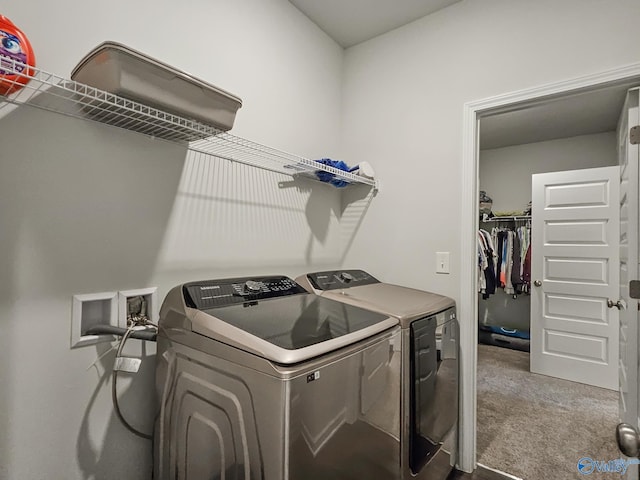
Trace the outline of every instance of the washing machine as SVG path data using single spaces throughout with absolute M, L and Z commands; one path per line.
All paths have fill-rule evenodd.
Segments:
M 192 282 L 175 287 L 167 295 L 161 308 L 157 341 L 156 387 L 160 408 L 154 435 L 154 478 L 158 480 L 241 480 L 315 480 L 400 479 L 400 380 L 393 363 L 394 347 L 401 339 L 397 320 L 384 313 L 375 312 L 309 293 L 285 275 Z
M 363 270 L 343 270 L 310 273 L 296 279 L 306 290 L 350 306 L 356 306 L 394 317 L 401 330 L 399 341 L 394 347 L 397 355 L 395 366 L 401 377 L 401 391 L 399 399 L 401 414 L 401 448 L 400 466 L 402 479 L 445 479 L 456 464 L 458 433 L 459 337 L 459 328 L 457 323 L 455 302 L 448 297 L 428 292 L 381 282 Z

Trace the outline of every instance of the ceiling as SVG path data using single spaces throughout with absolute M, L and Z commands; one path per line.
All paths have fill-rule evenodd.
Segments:
M 347 48 L 385 33 L 458 2 L 458 0 L 311 0 L 288 0 L 341 46 Z
M 544 101 L 533 102 L 483 116 L 480 123 L 480 149 L 491 149 L 583 135 L 615 131 L 627 89 L 640 84 L 640 78 L 601 88 L 597 88 Z M 288 0 L 340 45 L 347 48 L 380 35 L 456 3 L 461 0 Z
M 480 149 L 491 149 L 577 136 L 615 131 L 628 88 L 640 85 L 640 79 L 631 79 L 605 88 L 593 89 L 530 105 L 516 107 L 508 111 L 482 117 L 480 121 Z

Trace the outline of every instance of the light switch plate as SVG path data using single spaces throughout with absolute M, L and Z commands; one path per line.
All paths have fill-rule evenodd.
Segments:
M 450 252 L 436 252 L 436 273 L 449 274 L 450 272 Z

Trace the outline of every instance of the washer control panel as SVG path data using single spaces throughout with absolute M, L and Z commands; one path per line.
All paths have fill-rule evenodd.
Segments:
M 236 278 L 187 283 L 183 287 L 183 293 L 187 307 L 196 308 L 202 310 L 248 302 L 303 293 L 307 292 L 293 280 L 285 276 L 265 276 L 262 277 Z
M 368 273 L 361 270 L 341 270 L 337 271 L 330 271 L 310 273 L 307 277 L 314 288 L 325 291 L 330 290 L 340 289 L 371 284 L 381 283 Z

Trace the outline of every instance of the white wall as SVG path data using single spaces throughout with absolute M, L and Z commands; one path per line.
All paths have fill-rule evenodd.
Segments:
M 112 414 L 109 370 L 113 360 L 113 351 L 91 368 L 98 355 L 107 351 L 110 344 L 69 349 L 72 295 L 157 286 L 160 300 L 171 287 L 185 280 L 271 273 L 295 274 L 339 265 L 368 200 L 364 199 L 348 206 L 352 214 L 343 222 L 341 196 L 329 185 L 292 182 L 289 177 L 187 153 L 184 148 L 131 133 L 24 107 L 0 119 L 0 286 L 0 479 L 150 479 L 151 445 L 127 432 Z M 40 68 L 66 76 L 88 50 L 107 39 L 123 42 L 240 96 L 244 101 L 232 133 L 311 158 L 336 157 L 341 127 L 340 119 L 342 50 L 285 0 L 187 0 L 182 2 L 113 0 L 109 2 L 62 0 L 55 3 L 31 0 L 4 5 L 2 13 L 15 22 L 31 38 Z M 132 382 L 119 383 L 122 409 L 138 428 L 150 431 L 153 414 L 154 347 L 143 350 L 131 340 L 132 352 L 144 355 L 143 370 Z
M 480 190 L 484 190 L 493 199 L 493 212 L 524 210 L 531 199 L 531 175 L 539 173 L 563 171 L 618 165 L 616 132 L 607 132 L 599 134 L 588 135 L 480 151 L 479 176 Z
M 344 156 L 355 163 L 368 160 L 383 180 L 383 189 L 371 205 L 346 260 L 346 265 L 363 267 L 381 279 L 428 289 L 459 298 L 462 124 L 464 103 L 514 91 L 598 72 L 638 61 L 637 53 L 626 47 L 640 42 L 640 3 L 633 0 L 610 2 L 598 0 L 529 1 L 523 0 L 465 0 L 406 26 L 347 50 L 345 60 L 343 119 Z M 452 274 L 435 274 L 435 255 L 436 251 L 450 251 Z

